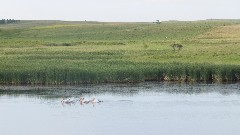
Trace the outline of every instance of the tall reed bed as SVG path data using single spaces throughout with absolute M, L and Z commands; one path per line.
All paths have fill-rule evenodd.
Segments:
M 180 63 L 164 63 L 160 64 L 153 64 L 150 66 L 146 66 L 142 64 L 131 65 L 127 67 L 121 68 L 108 68 L 96 70 L 97 69 L 91 69 L 63 68 L 58 68 L 31 70 L 17 70 L 13 71 L 7 70 L 0 70 L 0 84 L 9 84 L 18 85 L 23 84 L 32 85 L 36 84 L 41 85 L 51 85 L 72 84 L 95 83 L 125 83 L 149 81 L 168 81 L 191 82 L 234 82 L 240 80 L 240 66 L 236 65 L 222 65 L 200 64 L 188 64 L 188 65 Z
M 239 35 L 238 30 L 240 21 L 223 21 L 207 21 L 185 22 L 172 21 L 159 24 L 147 23 L 99 23 L 48 21 L 28 21 L 13 25 L 8 25 L 0 26 L 0 84 L 26 84 L 31 85 L 35 84 L 46 85 L 74 84 L 111 82 L 120 83 L 125 83 L 149 81 L 168 81 L 191 82 L 228 82 L 239 81 L 240 71 Z M 174 51 L 170 45 L 176 42 L 183 44 L 183 49 Z M 221 33 L 227 34 L 222 37 Z M 223 27 L 228 24 L 230 27 Z

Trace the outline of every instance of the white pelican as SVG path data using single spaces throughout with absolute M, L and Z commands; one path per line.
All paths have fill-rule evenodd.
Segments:
M 93 99 L 89 101 L 92 103 L 99 103 L 104 101 L 101 101 L 95 98 L 93 98 Z
M 72 98 L 64 99 L 64 97 L 61 101 L 61 103 L 69 104 L 74 103 L 74 100 L 70 99 Z
M 80 98 L 80 103 L 83 104 L 83 103 L 87 104 L 91 101 L 84 99 L 86 98 Z

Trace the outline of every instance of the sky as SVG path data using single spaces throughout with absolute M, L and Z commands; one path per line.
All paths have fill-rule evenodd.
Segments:
M 172 20 L 183 20 L 187 21 L 194 20 L 217 19 L 240 19 L 240 10 L 239 6 L 240 4 L 240 0 L 0 0 L 0 18 L 10 19 L 31 20 L 53 20 L 76 21 L 85 21 L 83 20 L 92 21 L 117 22 L 151 22 L 157 20 L 163 21 Z

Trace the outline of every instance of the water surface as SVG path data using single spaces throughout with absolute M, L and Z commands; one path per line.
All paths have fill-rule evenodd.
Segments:
M 155 135 L 163 134 L 168 135 L 213 135 L 240 134 L 240 84 L 182 84 L 160 83 L 144 83 L 142 84 L 133 84 L 129 85 L 123 84 L 105 84 L 80 86 L 44 87 L 36 86 L 32 87 L 26 86 L 20 86 L 16 87 L 10 86 L 0 86 L 0 134 L 7 135 L 51 135 L 55 134 L 60 135 L 77 135 L 81 134 L 88 135 L 114 135 L 133 134 L 144 135 L 148 134 Z M 81 105 L 78 101 L 74 104 L 62 104 L 60 101 L 64 98 L 69 98 L 69 97 L 77 99 L 83 97 L 90 99 L 95 97 L 105 102 L 98 104 L 87 104 Z

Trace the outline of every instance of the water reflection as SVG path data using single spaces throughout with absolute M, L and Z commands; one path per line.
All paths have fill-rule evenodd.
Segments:
M 9 95 L 17 97 L 22 95 L 30 97 L 35 96 L 45 98 L 59 98 L 76 97 L 80 97 L 85 95 L 104 94 L 110 94 L 124 96 L 133 96 L 138 94 L 142 92 L 168 93 L 173 94 L 186 94 L 190 95 L 193 94 L 214 93 L 218 93 L 223 95 L 236 94 L 240 94 L 240 83 L 232 84 L 188 84 L 166 83 L 142 83 L 140 84 L 104 84 L 92 85 L 70 86 L 48 86 L 50 87 L 44 86 L 0 86 L 0 95 Z

